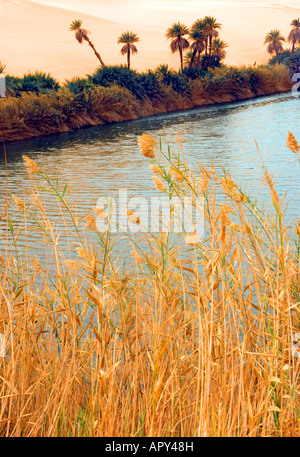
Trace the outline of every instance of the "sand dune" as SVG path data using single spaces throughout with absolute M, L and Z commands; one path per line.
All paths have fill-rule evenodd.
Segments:
M 273 28 L 278 28 L 287 36 L 289 29 L 289 25 L 292 19 L 300 16 L 300 8 L 294 8 L 295 2 L 287 0 L 275 6 L 272 1 L 258 2 L 230 2 L 186 1 L 180 2 L 167 0 L 154 2 L 111 0 L 65 0 L 61 2 L 49 0 L 42 0 L 34 2 L 27 0 L 0 0 L 1 25 L 0 30 L 0 60 L 7 65 L 7 73 L 20 75 L 25 72 L 38 70 L 50 72 L 60 80 L 91 73 L 99 63 L 88 45 L 79 45 L 75 40 L 73 33 L 68 31 L 70 22 L 76 18 L 82 18 L 85 28 L 91 31 L 91 38 L 106 64 L 125 63 L 125 58 L 120 56 L 117 39 L 121 32 L 132 28 L 140 37 L 139 54 L 132 59 L 132 66 L 139 70 L 154 68 L 160 63 L 166 62 L 177 69 L 179 57 L 171 56 L 165 36 L 165 29 L 175 21 L 181 20 L 189 25 L 197 18 L 209 14 L 215 15 L 223 25 L 222 37 L 231 45 L 228 50 L 227 63 L 241 65 L 239 64 L 265 63 L 268 58 L 263 43 L 266 33 Z
M 91 31 L 91 38 L 107 64 L 117 64 L 126 60 L 119 55 L 119 48 L 116 42 L 121 32 L 127 29 L 127 26 L 120 24 L 61 9 L 40 5 L 26 0 L 8 1 L 0 0 L 1 25 L 0 30 L 0 60 L 7 64 L 7 73 L 20 75 L 27 71 L 40 70 L 50 72 L 56 77 L 61 80 L 77 75 L 84 75 L 94 70 L 98 63 L 97 59 L 87 44 L 79 45 L 74 38 L 74 33 L 68 31 L 70 22 L 79 16 L 84 22 L 84 26 Z M 155 56 L 153 50 L 145 51 L 141 42 L 140 51 L 141 59 L 135 59 L 136 66 L 141 69 L 155 62 L 151 62 Z M 153 36 L 149 31 L 138 28 L 137 32 L 141 36 Z

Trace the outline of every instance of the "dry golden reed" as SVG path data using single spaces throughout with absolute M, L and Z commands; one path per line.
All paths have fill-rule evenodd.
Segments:
M 288 134 L 287 142 L 286 144 L 287 146 L 292 152 L 296 154 L 299 153 L 300 149 L 300 146 L 297 141 L 294 135 L 290 132 Z
M 81 269 L 81 265 L 78 262 L 70 260 L 66 260 L 65 263 L 69 271 L 74 272 L 78 271 Z
M 144 134 L 138 138 L 138 139 L 140 151 L 145 157 L 153 159 L 155 158 L 155 152 L 157 147 L 157 143 L 150 135 Z
M 128 209 L 127 214 L 129 222 L 136 224 L 140 224 L 140 217 L 138 216 L 133 212 L 129 210 Z
M 232 199 L 236 202 L 241 202 L 246 203 L 247 201 L 247 197 L 241 193 L 238 192 L 238 193 L 232 195 Z
M 145 260 L 145 258 L 139 254 L 134 250 L 133 250 L 130 252 L 133 257 L 136 261 L 138 263 L 143 263 Z
M 87 254 L 85 250 L 83 248 L 79 247 L 77 247 L 76 250 L 78 257 L 83 258 L 81 259 L 85 259 L 87 258 Z
M 0 231 L 2 249 L 0 259 L 0 333 L 6 334 L 6 358 L 0 357 L 0 436 L 7 437 L 201 437 L 295 437 L 300 435 L 300 360 L 297 336 L 300 332 L 300 271 L 299 264 L 300 228 L 286 225 L 280 199 L 276 198 L 275 181 L 266 173 L 264 183 L 272 197 L 273 209 L 265 213 L 249 195 L 242 205 L 237 188 L 229 176 L 224 187 L 228 194 L 225 201 L 219 191 L 224 175 L 203 165 L 198 170 L 188 171 L 186 165 L 162 150 L 163 160 L 168 162 L 168 168 L 182 169 L 189 186 L 173 181 L 169 188 L 154 174 L 170 197 L 173 192 L 190 197 L 206 190 L 202 205 L 205 227 L 203 238 L 199 241 L 196 231 L 175 238 L 168 233 L 147 233 L 140 236 L 91 233 L 80 224 L 63 212 L 61 199 L 46 191 L 53 189 L 42 172 L 38 178 L 40 204 L 34 206 L 28 203 L 26 231 L 22 240 L 14 231 L 14 225 L 6 218 L 7 229 Z M 42 199 L 55 198 L 58 216 L 52 227 Z M 32 260 L 32 243 L 40 243 Z M 120 243 L 125 241 L 125 255 L 120 256 Z M 134 212 L 128 212 L 128 219 L 138 217 Z M 86 221 L 94 229 L 94 217 Z
M 97 230 L 97 227 L 95 219 L 90 215 L 86 215 L 85 217 L 86 221 L 86 228 L 87 226 L 90 230 L 95 231 Z
M 169 171 L 174 181 L 178 183 L 182 183 L 184 180 L 185 179 L 182 173 L 181 173 L 175 169 L 174 168 L 170 168 Z
M 198 178 L 197 182 L 198 186 L 198 192 L 207 192 L 207 191 L 209 187 L 209 180 L 207 176 L 203 172 L 201 178 Z
M 157 175 L 164 175 L 164 171 L 158 166 L 154 164 L 150 164 L 150 168 L 153 173 Z
M 32 267 L 35 272 L 35 273 L 40 274 L 43 272 L 43 268 L 39 261 L 34 258 L 31 258 Z
M 221 186 L 223 190 L 223 191 L 226 195 L 231 196 L 235 195 L 238 189 L 238 187 L 236 183 L 232 180 L 229 174 L 227 176 L 221 179 Z
M 20 212 L 25 213 L 26 211 L 26 206 L 22 200 L 16 196 L 14 195 L 12 195 L 12 197 L 16 206 Z
M 159 190 L 161 192 L 166 192 L 167 189 L 166 188 L 164 184 L 161 179 L 160 179 L 156 176 L 154 176 L 152 177 L 155 185 L 158 191 Z
M 101 208 L 95 207 L 94 206 L 93 210 L 96 216 L 103 220 L 109 219 L 108 218 L 108 214 L 105 213 Z
M 36 163 L 31 159 L 27 156 L 23 155 L 23 160 L 24 160 L 28 170 L 30 174 L 35 174 L 39 173 L 40 170 Z

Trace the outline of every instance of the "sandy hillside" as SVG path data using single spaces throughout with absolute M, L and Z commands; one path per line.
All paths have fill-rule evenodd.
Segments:
M 189 25 L 197 18 L 209 14 L 216 16 L 223 25 L 222 37 L 231 45 L 228 50 L 227 63 L 238 65 L 242 64 L 265 63 L 268 58 L 263 43 L 266 33 L 273 28 L 279 28 L 283 34 L 288 35 L 290 21 L 294 18 L 300 17 L 300 8 L 293 7 L 297 3 L 290 0 L 284 0 L 276 6 L 271 1 L 233 2 L 221 1 L 217 2 L 156 0 L 150 3 L 143 0 L 109 0 L 65 0 L 61 2 L 49 0 L 34 2 L 26 0 L 0 0 L 1 25 L 0 30 L 0 60 L 7 65 L 7 73 L 20 75 L 27 71 L 40 70 L 50 72 L 60 80 L 74 76 L 81 76 L 92 72 L 99 62 L 87 44 L 80 45 L 75 41 L 74 34 L 68 31 L 70 22 L 76 18 L 82 18 L 85 28 L 91 31 L 91 38 L 106 64 L 125 63 L 125 58 L 120 56 L 116 41 L 121 32 L 132 29 L 139 34 L 141 41 L 138 45 L 139 54 L 132 59 L 132 67 L 141 70 L 154 67 L 165 61 L 177 69 L 179 60 L 170 54 L 164 30 L 175 21 L 179 20 Z
M 10 74 L 20 75 L 25 72 L 39 70 L 52 73 L 55 77 L 61 80 L 77 75 L 81 76 L 91 72 L 97 67 L 98 61 L 90 47 L 86 43 L 81 45 L 75 40 L 74 33 L 68 30 L 72 20 L 80 17 L 83 21 L 83 26 L 92 32 L 90 37 L 101 55 L 105 63 L 110 64 L 125 63 L 125 58 L 120 55 L 117 39 L 122 32 L 128 29 L 128 26 L 75 12 L 41 5 L 25 0 L 10 1 L 0 0 L 1 25 L 0 30 L 0 60 L 7 65 L 6 72 Z M 149 30 L 138 27 L 134 30 L 146 40 L 140 43 L 139 48 L 140 52 L 138 56 L 134 57 L 132 63 L 134 67 L 141 70 L 146 67 L 155 66 L 158 60 L 150 46 L 148 50 L 145 43 L 152 40 L 156 49 L 161 48 L 159 38 Z M 168 54 L 167 42 L 165 44 L 165 54 Z

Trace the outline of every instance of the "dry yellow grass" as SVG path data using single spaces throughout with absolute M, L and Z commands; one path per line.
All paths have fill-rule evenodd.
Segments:
M 300 232 L 290 230 L 284 224 L 282 208 L 270 176 L 265 171 L 265 180 L 273 199 L 274 215 L 266 215 L 244 194 L 227 174 L 220 176 L 212 167 L 208 170 L 202 164 L 200 181 L 174 156 L 157 151 L 154 172 L 160 175 L 165 191 L 198 199 L 203 198 L 206 230 L 204 241 L 189 247 L 189 256 L 183 260 L 168 234 L 148 237 L 149 251 L 142 252 L 132 240 L 132 270 L 122 271 L 112 257 L 114 238 L 108 234 L 98 233 L 92 218 L 87 219 L 88 225 L 94 232 L 94 242 L 88 241 L 85 225 L 77 220 L 75 210 L 68 202 L 68 193 L 52 185 L 42 170 L 31 176 L 34 195 L 32 205 L 26 202 L 23 225 L 16 230 L 6 216 L 7 230 L 1 232 L 6 248 L 0 258 L 0 333 L 6 333 L 7 357 L 0 360 L 0 436 L 300 436 L 299 359 L 293 356 L 293 335 L 299 333 L 300 272 L 299 265 Z M 77 254 L 74 247 L 68 252 L 62 247 L 55 231 L 43 206 L 43 192 L 40 186 L 51 189 L 58 206 L 57 213 L 66 224 L 65 238 L 71 233 L 77 237 Z M 30 259 L 30 249 L 18 250 L 18 232 L 29 238 L 34 226 L 52 253 L 46 260 Z M 175 173 L 185 172 L 183 181 L 178 182 L 161 168 L 161 155 Z M 216 197 L 216 189 L 223 189 L 227 201 L 220 207 Z

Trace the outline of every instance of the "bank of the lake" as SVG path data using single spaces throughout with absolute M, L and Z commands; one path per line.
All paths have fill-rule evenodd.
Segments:
M 124 74 L 122 67 L 112 67 L 106 71 L 105 75 L 96 72 L 92 78 L 77 79 L 68 82 L 59 89 L 44 93 L 25 92 L 0 100 L 0 125 L 1 141 L 8 142 L 22 140 L 46 135 L 66 132 L 81 128 L 127 121 L 170 112 L 174 112 L 198 107 L 238 101 L 287 92 L 291 90 L 292 84 L 288 68 L 283 65 L 252 67 L 225 67 L 212 70 L 203 75 L 197 74 L 192 77 L 182 74 L 168 75 L 160 78 L 152 72 L 141 74 Z

